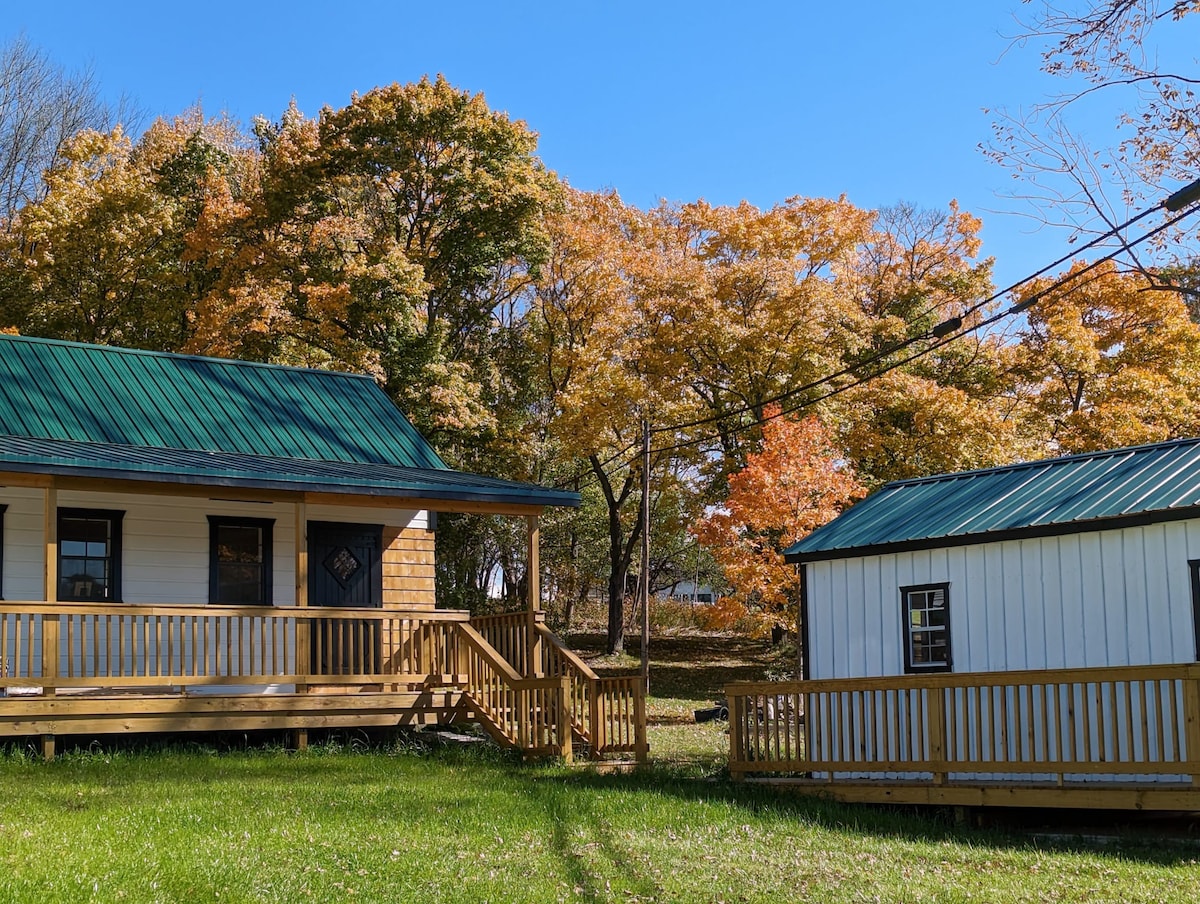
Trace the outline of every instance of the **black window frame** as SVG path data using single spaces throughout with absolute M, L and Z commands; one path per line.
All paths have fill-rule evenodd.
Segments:
M 1194 639 L 1196 660 L 1200 662 L 1200 560 L 1189 560 L 1188 563 L 1190 575 L 1193 612 Z
M 65 602 L 118 603 L 123 601 L 122 585 L 123 535 L 122 526 L 125 512 L 121 510 L 98 509 L 71 507 L 59 507 L 57 511 L 56 542 L 57 550 L 57 600 Z M 108 572 L 109 578 L 108 586 L 109 594 L 106 598 L 100 599 L 64 592 L 63 544 L 65 535 L 64 520 L 109 521 L 109 553 L 105 558 L 109 560 Z
M 950 586 L 948 582 L 903 586 L 899 588 L 904 650 L 904 669 L 906 674 L 920 674 L 952 671 L 953 663 L 951 635 Z M 913 663 L 913 630 L 911 620 L 910 595 L 917 593 L 928 593 L 937 591 L 943 592 L 943 604 L 945 611 L 945 624 L 942 629 L 945 635 L 945 658 L 944 662 L 926 663 Z
M 0 601 L 4 600 L 3 589 L 3 575 L 4 553 L 4 514 L 8 508 L 8 504 L 0 504 Z
M 217 515 L 208 515 L 209 529 L 209 605 L 243 606 L 248 605 L 273 606 L 273 529 L 276 519 Z M 228 602 L 220 599 L 219 561 L 218 554 L 218 535 L 220 527 L 253 527 L 261 530 L 262 570 L 260 579 L 261 603 Z

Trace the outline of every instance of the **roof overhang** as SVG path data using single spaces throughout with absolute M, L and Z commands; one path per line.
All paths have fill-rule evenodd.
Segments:
M 1073 521 L 978 533 L 911 539 L 887 543 L 785 554 L 785 562 L 793 564 L 800 564 L 905 552 L 985 544 L 1014 540 L 1061 536 L 1142 526 L 1160 523 L 1200 518 L 1200 506 L 1188 506 L 1170 509 L 1150 511 L 1127 515 Z
M 215 452 L 114 445 L 0 436 L 0 482 L 114 489 L 132 492 L 179 492 L 189 495 L 218 493 L 246 498 L 307 499 L 348 505 L 360 503 L 453 512 L 532 514 L 547 506 L 578 506 L 581 497 L 576 493 L 445 469 L 410 468 L 392 465 L 286 459 Z

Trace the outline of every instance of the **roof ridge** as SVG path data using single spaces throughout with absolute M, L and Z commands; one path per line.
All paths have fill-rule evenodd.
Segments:
M 1200 444 L 1200 437 L 1190 437 L 1105 450 L 1035 459 L 987 468 L 980 468 L 964 471 L 951 472 L 893 481 L 882 486 L 879 490 L 947 481 L 989 474 L 1012 472 L 1040 467 L 1054 467 L 1080 461 L 1097 460 L 1135 453 Z
M 78 349 L 91 353 L 97 352 L 171 359 L 223 365 L 230 365 L 317 374 L 323 376 L 345 377 L 376 382 L 371 375 L 355 372 L 254 361 L 242 359 L 133 348 L 115 345 L 88 343 L 19 334 L 0 333 L 0 340 L 50 345 Z

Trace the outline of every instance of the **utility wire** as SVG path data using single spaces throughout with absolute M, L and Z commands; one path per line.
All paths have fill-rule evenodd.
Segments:
M 803 385 L 791 388 L 759 403 L 758 407 L 781 402 L 878 362 L 931 336 L 940 339 L 939 330 L 947 327 L 947 332 L 958 328 L 964 319 L 991 303 L 1015 291 L 1022 286 L 1069 261 L 1080 253 L 1100 244 L 1164 207 L 1167 202 L 1163 202 L 1136 215 L 1029 275 L 967 308 L 960 314 L 934 327 L 931 333 L 916 335 L 881 350 L 863 360 L 847 366 L 841 370 Z M 752 411 L 755 406 L 745 405 L 735 410 L 674 425 L 652 428 L 652 433 L 670 432 L 724 420 Z M 1123 241 L 1120 251 L 1126 251 L 1132 245 Z
M 743 432 L 767 420 L 796 412 L 866 383 L 933 352 L 949 343 L 1030 308 L 1046 295 L 1166 230 L 1195 211 L 1187 209 L 1200 200 L 1200 180 L 1196 180 L 1159 203 L 1126 220 L 1016 282 L 967 308 L 961 314 L 940 323 L 927 333 L 910 337 L 842 369 L 764 400 L 761 405 L 776 404 L 861 370 L 929 338 L 936 339 L 934 343 L 875 372 L 781 411 L 775 415 L 731 428 L 732 434 Z M 1115 236 L 1159 210 L 1165 210 L 1176 215 L 1133 241 L 1122 240 L 1121 247 L 1089 264 L 1080 270 L 1062 277 L 1034 296 L 963 329 L 963 319 L 1092 248 Z M 650 428 L 652 434 L 672 432 L 725 420 L 753 411 L 753 406 L 744 406 L 729 412 L 666 426 Z M 720 439 L 723 434 L 711 434 L 691 440 L 651 449 L 652 453 L 668 452 Z M 594 470 L 587 474 L 554 484 L 554 488 L 562 488 L 577 483 L 580 490 L 599 479 Z M 598 470 L 604 471 L 607 466 L 638 447 L 639 443 L 631 442 L 602 461 Z M 640 452 L 624 461 L 605 476 L 631 465 L 638 459 Z
M 1145 234 L 1083 267 L 1056 280 L 1050 285 L 1021 302 L 963 329 L 961 319 L 957 317 L 936 326 L 931 334 L 937 341 L 914 353 L 892 363 L 882 369 L 835 388 L 819 396 L 750 423 L 734 426 L 727 432 L 740 433 L 764 422 L 814 405 L 831 397 L 866 383 L 935 351 L 950 343 L 1032 307 L 1052 292 L 1074 281 L 1132 248 L 1167 230 L 1193 212 L 1185 209 Z M 763 404 L 777 402 L 845 375 L 862 366 L 856 365 L 779 395 Z M 752 409 L 745 407 L 718 417 L 711 417 L 679 425 L 657 428 L 655 432 L 664 432 L 697 426 L 745 413 Z M 723 434 L 709 434 L 694 439 L 652 449 L 654 453 L 667 452 L 702 444 L 721 438 Z M 911 345 L 923 336 L 910 340 L 887 352 L 891 354 Z M 1015 284 L 1015 288 L 1035 278 L 1049 268 L 1043 269 Z M 1156 206 L 1134 218 L 1131 223 L 1158 209 Z M 884 355 L 877 355 L 866 363 L 873 363 Z M 1193 185 L 1200 191 L 1200 180 Z M 948 324 L 953 326 L 939 334 Z M 987 304 L 987 299 L 975 308 Z M 1048 267 L 1057 266 L 1061 260 Z

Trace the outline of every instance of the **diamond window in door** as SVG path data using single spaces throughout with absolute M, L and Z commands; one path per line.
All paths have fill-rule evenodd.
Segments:
M 325 568 L 343 587 L 347 587 L 350 581 L 358 571 L 362 568 L 363 564 L 346 546 L 338 546 L 332 550 L 323 562 Z

